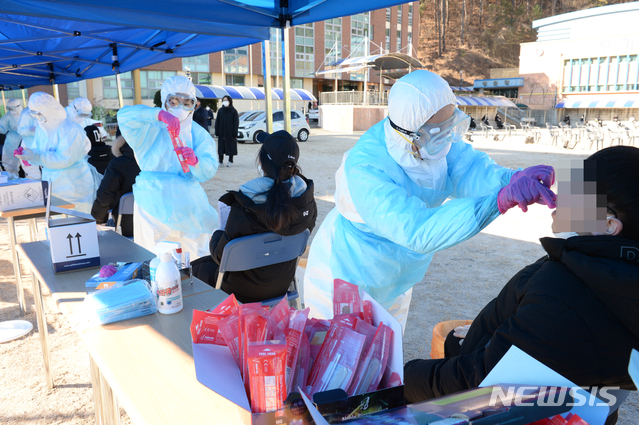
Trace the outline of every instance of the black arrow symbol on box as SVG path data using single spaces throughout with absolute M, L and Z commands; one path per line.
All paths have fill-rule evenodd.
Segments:
M 73 236 L 70 234 L 69 233 L 67 237 L 65 237 L 69 240 L 70 254 L 71 255 L 73 255 L 72 242 Z
M 81 249 L 80 240 L 81 236 L 78 232 L 75 237 L 77 238 L 78 246 L 79 255 L 81 253 Z

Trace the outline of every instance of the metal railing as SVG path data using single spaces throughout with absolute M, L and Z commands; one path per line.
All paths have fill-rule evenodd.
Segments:
M 320 103 L 326 105 L 326 104 L 343 105 L 364 105 L 364 92 L 360 91 L 340 91 L 336 92 L 324 92 L 320 93 Z M 388 92 L 368 91 L 366 93 L 366 104 L 371 106 L 388 105 Z

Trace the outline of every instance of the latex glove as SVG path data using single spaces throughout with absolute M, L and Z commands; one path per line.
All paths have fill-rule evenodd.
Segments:
M 454 330 L 454 334 L 453 334 L 455 337 L 464 339 L 467 335 L 469 329 L 471 325 L 463 325 L 465 326 L 460 326 L 455 328 Z
M 34 132 L 36 131 L 36 127 L 35 126 L 31 126 L 29 129 L 30 132 Z
M 99 277 L 104 278 L 105 278 L 109 277 L 113 275 L 117 272 L 117 268 L 110 264 L 105 266 L 104 266 L 100 269 L 99 276 Z
M 20 147 L 14 150 L 14 157 L 16 156 L 23 155 L 24 151 L 25 148 L 21 147 Z M 32 165 L 28 162 L 24 160 L 22 160 L 22 161 L 25 166 L 29 166 Z
M 189 165 L 194 166 L 199 162 L 199 160 L 196 155 L 192 148 L 188 147 L 180 147 L 173 150 L 175 151 L 182 154 L 182 155 Z
M 14 156 L 15 156 L 19 158 L 24 162 L 29 162 L 34 160 L 38 158 L 38 155 L 33 151 L 27 148 L 21 147 L 20 147 L 14 151 Z
M 524 212 L 527 212 L 527 206 L 536 203 L 549 206 L 552 209 L 556 208 L 556 195 L 548 188 L 543 185 L 538 181 L 526 176 L 521 176 L 520 178 L 513 180 L 506 186 L 500 190 L 497 200 L 499 210 L 502 215 L 511 208 L 518 205 Z
M 161 110 L 158 116 L 159 121 L 161 121 L 167 124 L 169 132 L 175 134 L 179 134 L 180 130 L 180 124 L 179 119 L 165 110 Z
M 518 179 L 523 176 L 529 177 L 537 181 L 541 181 L 545 187 L 550 188 L 555 182 L 555 171 L 552 166 L 542 165 L 536 165 L 516 172 L 511 179 L 511 181 Z

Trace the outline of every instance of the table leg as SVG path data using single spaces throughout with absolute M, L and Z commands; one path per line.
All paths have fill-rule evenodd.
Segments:
M 28 220 L 29 226 L 30 236 L 31 238 L 31 242 L 34 242 L 36 240 L 37 230 L 36 219 L 34 218 Z
M 91 374 L 93 391 L 95 406 L 96 425 L 118 425 L 120 422 L 119 405 L 117 399 L 114 394 L 107 381 L 101 373 L 98 366 L 94 361 L 90 355 L 90 360 Z
M 48 332 L 45 313 L 44 310 L 44 304 L 41 289 L 41 285 L 39 281 L 32 272 L 33 286 L 33 290 L 35 302 L 38 328 L 39 332 L 46 378 L 48 388 L 52 389 L 54 386 L 53 378 L 51 369 L 50 354 L 48 343 Z
M 12 255 L 15 279 L 16 284 L 17 288 L 17 296 L 21 314 L 22 315 L 26 314 L 26 308 L 24 294 L 24 290 L 22 285 L 21 272 L 18 256 L 16 249 L 17 240 L 16 236 L 15 223 L 13 217 L 8 217 L 7 221 L 9 228 L 10 236 L 10 240 Z

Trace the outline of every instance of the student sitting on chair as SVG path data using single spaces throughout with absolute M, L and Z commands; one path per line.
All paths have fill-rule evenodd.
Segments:
M 231 207 L 224 230 L 215 231 L 210 241 L 211 256 L 198 259 L 192 263 L 194 275 L 210 285 L 215 286 L 218 274 L 218 266 L 227 243 L 234 239 L 248 235 L 271 232 L 286 236 L 300 234 L 306 229 L 313 230 L 317 216 L 317 208 L 314 197 L 314 182 L 305 178 L 298 167 L 299 149 L 297 142 L 288 132 L 282 130 L 271 134 L 263 133 L 257 140 L 263 143 L 258 155 L 257 162 L 263 175 L 242 185 L 239 191 L 230 191 L 220 198 L 220 202 Z M 286 293 L 295 275 L 296 259 L 286 262 L 241 272 L 226 272 L 223 279 L 221 289 L 229 294 L 233 293 L 240 302 L 256 302 L 282 296 Z
M 411 403 L 477 387 L 511 347 L 515 346 L 579 386 L 590 387 L 619 387 L 623 390 L 636 390 L 628 372 L 628 366 L 631 350 L 639 347 L 639 189 L 636 183 L 639 176 L 639 148 L 625 146 L 615 146 L 598 151 L 582 162 L 573 161 L 570 168 L 560 169 L 558 176 L 557 210 L 552 214 L 554 238 L 542 238 L 541 243 L 547 255 L 518 272 L 474 320 L 462 343 L 451 333 L 448 338 L 457 342 L 446 344 L 445 359 L 412 360 L 405 365 L 405 397 Z M 606 425 L 616 423 L 617 412 L 612 409 Z M 464 330 L 458 329 L 457 337 L 463 337 Z

